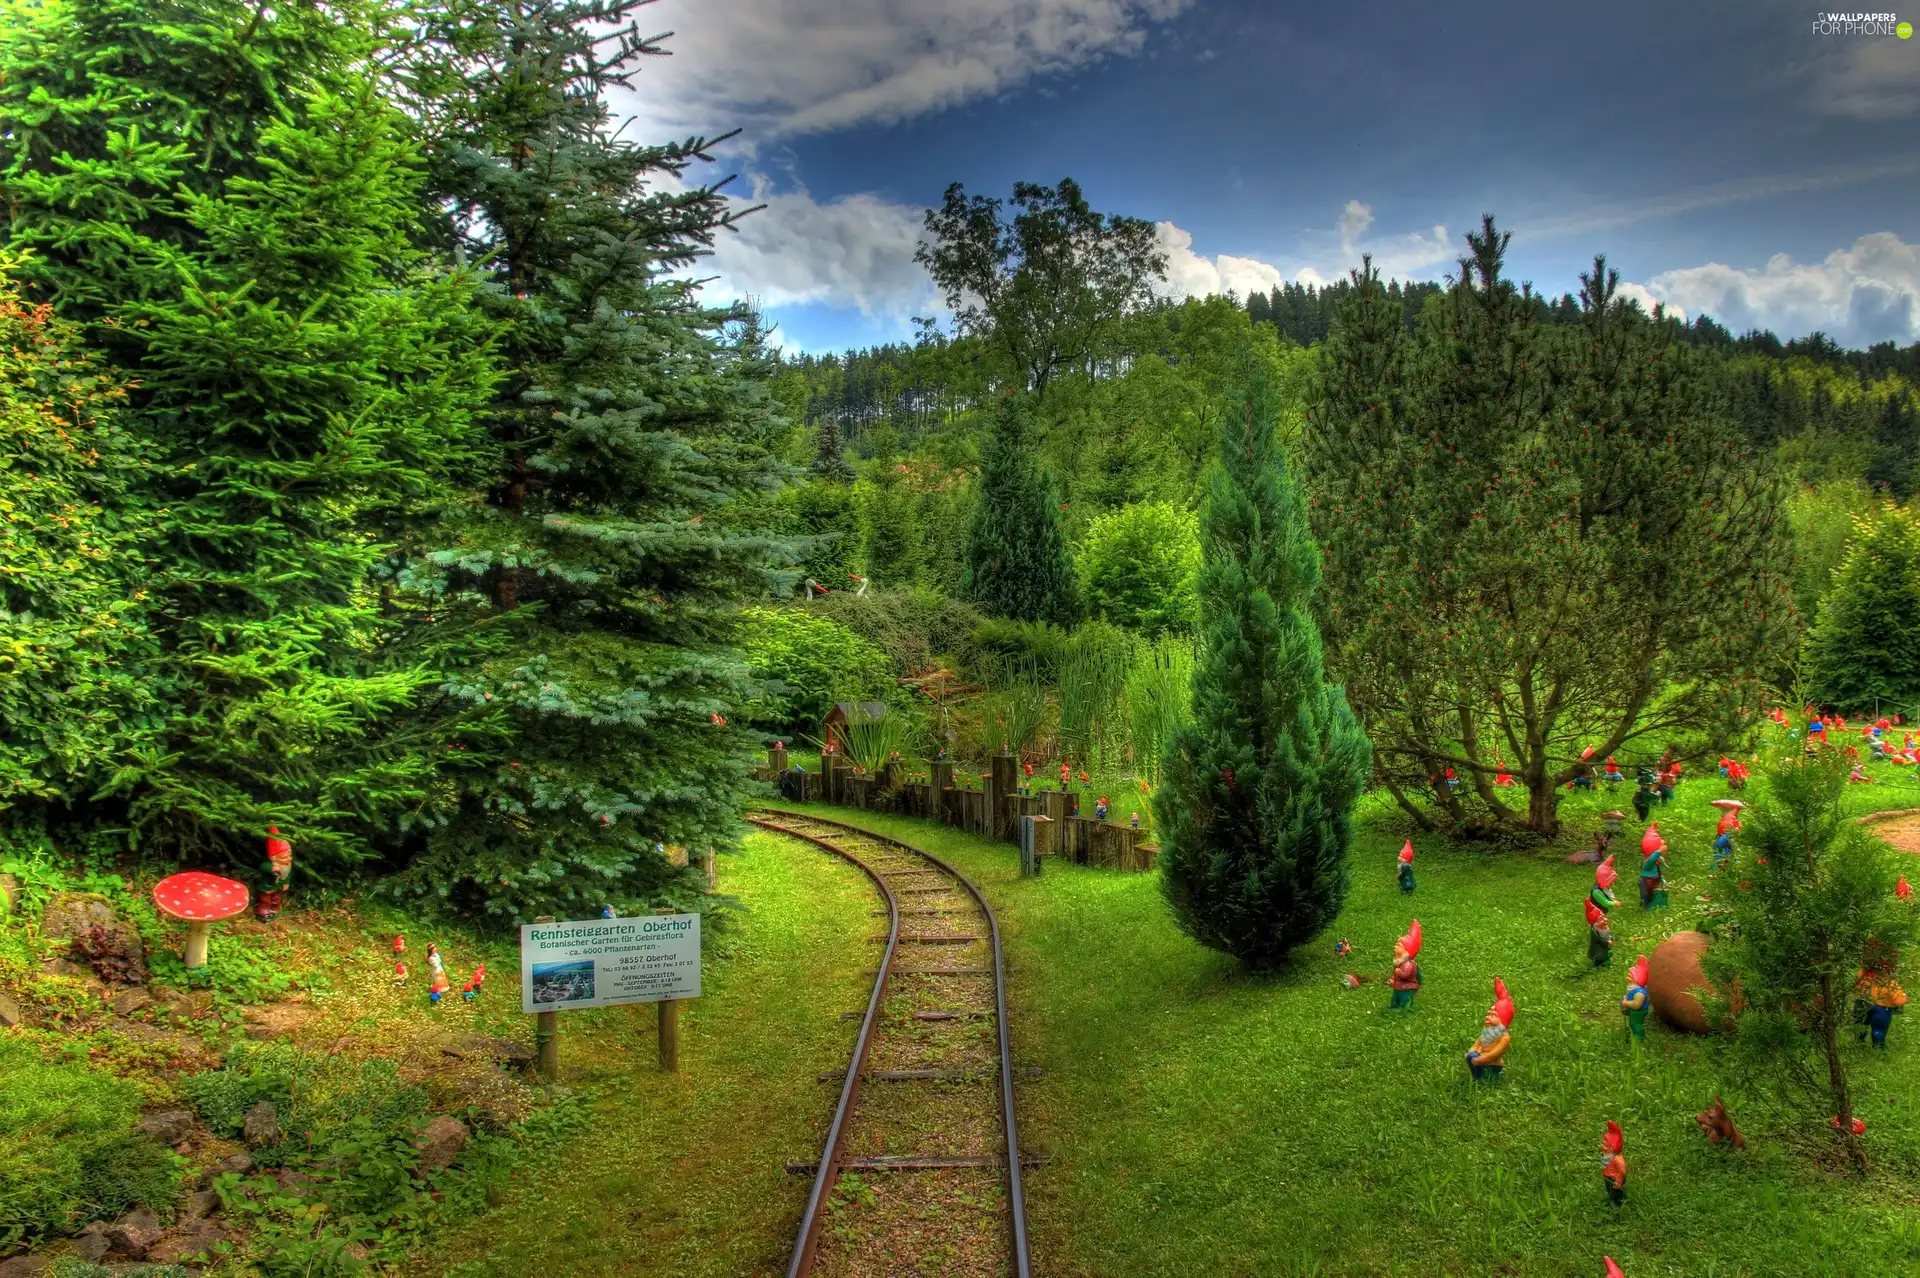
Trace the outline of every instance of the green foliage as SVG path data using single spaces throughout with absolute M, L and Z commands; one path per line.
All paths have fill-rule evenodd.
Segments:
M 1868 514 L 1876 506 L 1869 489 L 1862 481 L 1848 479 L 1801 486 L 1788 497 L 1787 510 L 1794 554 L 1792 585 L 1794 603 L 1804 622 L 1811 628 L 1817 624 L 1821 605 L 1834 581 L 1834 576 L 1845 559 L 1857 516 Z
M 119 1278 L 122 1274 L 129 1278 L 189 1278 L 193 1271 L 181 1265 L 163 1264 L 145 1264 L 125 1265 L 117 1263 L 112 1266 L 91 1263 L 72 1256 L 55 1257 L 45 1272 L 52 1278 Z
M 1206 557 L 1198 582 L 1202 623 L 1189 723 L 1172 736 L 1154 805 L 1162 843 L 1162 888 L 1183 931 L 1255 968 L 1277 966 L 1297 946 L 1317 935 L 1337 916 L 1347 895 L 1351 808 L 1368 780 L 1369 745 L 1341 690 L 1323 679 L 1321 642 L 1310 610 L 1321 569 L 1302 494 L 1275 433 L 1279 399 L 1264 371 L 1251 363 L 1233 410 L 1222 414 L 1218 458 L 1201 524 Z
M 968 636 L 963 648 L 965 664 L 971 677 L 988 684 L 1000 684 L 1020 677 L 1049 685 L 1059 678 L 1062 661 L 1073 632 L 1045 621 L 1020 621 L 989 618 L 980 622 Z
M 1706 357 L 1621 299 L 1603 259 L 1584 278 L 1577 326 L 1540 325 L 1529 294 L 1501 275 L 1508 236 L 1486 220 L 1453 287 L 1429 304 L 1414 340 L 1371 269 L 1361 272 L 1325 347 L 1309 445 L 1315 531 L 1326 551 L 1328 657 L 1375 741 L 1377 774 L 1421 823 L 1435 823 L 1405 792 L 1431 786 L 1441 824 L 1461 829 L 1495 823 L 1554 833 L 1559 801 L 1583 751 L 1653 758 L 1679 737 L 1722 738 L 1736 730 L 1740 707 L 1756 707 L 1795 635 L 1787 584 L 1783 492 L 1766 462 L 1745 451 L 1727 413 L 1722 381 Z M 1490 784 L 1503 759 L 1522 785 L 1528 806 L 1515 812 Z M 1463 783 L 1457 794 L 1432 780 L 1451 765 Z
M 657 847 L 731 848 L 761 742 L 744 721 L 758 688 L 732 645 L 742 602 L 792 592 L 798 547 L 777 534 L 729 526 L 724 514 L 737 499 L 773 491 L 789 473 L 777 454 L 789 431 L 766 387 L 772 368 L 757 319 L 743 308 L 704 308 L 694 285 L 671 275 L 696 259 L 735 216 L 717 190 L 683 180 L 709 153 L 701 138 L 658 147 L 624 139 L 611 105 L 655 47 L 628 20 L 639 0 L 560 6 L 514 1 L 471 12 L 461 6 L 428 13 L 403 74 L 432 126 L 432 194 L 445 205 L 452 248 L 479 271 L 502 378 L 484 412 L 490 465 L 476 499 L 413 538 L 399 582 L 449 646 L 465 643 L 439 693 L 465 719 L 448 782 L 420 817 L 425 849 L 394 888 L 501 919 L 701 901 L 705 885 L 696 863 L 675 868 Z
M 816 453 L 811 466 L 812 473 L 820 480 L 844 487 L 853 481 L 855 471 L 844 455 L 838 421 L 831 416 L 821 418 L 816 428 Z
M 810 540 L 801 563 L 802 575 L 835 592 L 847 590 L 860 553 L 859 512 L 850 490 L 836 483 L 815 481 L 797 484 L 783 490 L 779 499 L 781 508 L 790 515 L 792 531 Z
M 1740 991 L 1738 1010 L 1723 1000 L 1709 1014 L 1737 1016 L 1737 1028 L 1727 1048 L 1734 1072 L 1747 1081 L 1764 1081 L 1798 1124 L 1802 1135 L 1831 1135 L 1862 1168 L 1865 1155 L 1852 1131 L 1853 1099 L 1841 1042 L 1849 1030 L 1856 979 L 1879 958 L 1906 950 L 1915 935 L 1913 910 L 1893 893 L 1900 872 L 1896 853 L 1845 813 L 1849 762 L 1838 749 L 1782 758 L 1763 770 L 1761 796 L 1745 814 L 1730 875 L 1739 885 L 1726 895 L 1705 964 L 1718 989 Z M 1838 1131 L 1826 1124 L 1837 1115 Z
M 740 646 L 751 672 L 763 682 L 765 690 L 754 706 L 753 721 L 790 738 L 804 733 L 817 734 L 828 711 L 838 701 L 893 700 L 895 688 L 885 653 L 839 621 L 817 614 L 812 605 L 775 608 L 757 607 L 744 610 Z
M 303 872 L 334 868 L 368 854 L 367 837 L 423 802 L 434 768 L 429 750 L 394 719 L 429 696 L 438 679 L 403 647 L 372 583 L 396 533 L 468 458 L 470 417 L 491 379 L 483 336 L 473 324 L 471 281 L 438 272 L 413 241 L 427 193 L 413 122 L 382 96 L 377 57 L 393 28 L 380 2 L 258 10 L 232 0 L 191 0 L 170 10 L 159 40 L 150 6 L 112 0 L 80 7 L 59 3 L 15 9 L 0 38 L 0 168 L 9 193 L 10 243 L 32 252 L 20 271 L 66 318 L 85 324 L 129 389 L 126 419 L 154 448 L 154 500 L 166 510 L 152 553 L 153 624 L 165 651 L 159 686 L 179 696 L 161 739 L 114 776 L 136 835 L 176 856 L 250 859 L 262 826 L 276 822 L 300 847 Z
M 983 624 L 979 613 L 972 606 L 927 587 L 898 590 L 874 588 L 862 595 L 838 591 L 808 603 L 813 614 L 833 619 L 880 648 L 885 653 L 895 677 L 922 674 L 943 658 L 969 651 L 969 643 Z
M 171 1154 L 134 1130 L 140 1111 L 140 1093 L 134 1084 L 88 1069 L 84 1062 L 54 1062 L 43 1059 L 37 1046 L 25 1038 L 0 1034 L 0 1250 L 67 1233 L 94 1218 L 114 1216 L 137 1204 L 164 1212 L 170 1208 L 177 1180 L 176 1161 Z
M 876 775 L 893 762 L 904 760 L 913 748 L 914 726 L 907 714 L 898 709 L 876 715 L 857 709 L 847 717 L 846 734 L 848 754 L 855 764 Z
M 78 345 L 76 333 L 44 307 L 27 307 L 8 279 L 0 279 L 0 509 L 6 532 L 0 539 L 0 808 L 25 797 L 69 803 L 101 785 L 155 736 L 166 712 L 149 624 L 144 554 L 153 535 L 154 513 L 143 503 L 151 462 L 120 421 L 125 394 Z M 0 255 L 0 272 L 11 272 L 17 264 Z
M 1125 685 L 1139 646 L 1132 635 L 1106 622 L 1091 622 L 1074 632 L 1063 645 L 1057 671 L 1060 705 L 1059 733 L 1062 750 L 1092 773 L 1126 763 Z
M 961 593 L 989 614 L 1017 620 L 1072 624 L 1080 608 L 1071 563 L 1057 523 L 1050 489 L 1035 464 L 1030 439 L 1030 404 L 1025 396 L 1013 396 L 1003 403 L 983 465 L 979 494 L 965 550 Z
M 1193 618 L 1193 579 L 1201 563 L 1196 516 L 1168 503 L 1131 504 L 1094 518 L 1076 556 L 1080 579 L 1084 583 L 1089 607 L 1095 615 L 1150 636 L 1190 628 Z
M 1920 705 L 1920 521 L 1910 510 L 1889 504 L 1876 511 L 1855 517 L 1847 551 L 1805 645 L 1805 660 L 1814 697 L 1845 712 L 1870 711 L 1882 706 L 1899 709 Z
M 1183 636 L 1171 636 L 1138 647 L 1125 676 L 1125 694 L 1129 752 L 1135 772 L 1150 784 L 1158 783 L 1168 750 L 1178 733 L 1190 722 L 1195 663 L 1193 641 Z
M 927 553 L 915 501 L 906 478 L 907 466 L 888 461 L 871 462 L 856 488 L 864 572 L 874 584 L 888 586 L 911 586 L 921 577 Z

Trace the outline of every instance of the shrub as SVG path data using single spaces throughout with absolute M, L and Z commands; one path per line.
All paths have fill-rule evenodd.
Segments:
M 864 595 L 837 591 L 807 605 L 815 615 L 831 618 L 879 647 L 886 655 L 895 676 L 918 675 L 932 666 L 943 656 L 961 653 L 982 620 L 980 613 L 966 603 L 926 588 L 894 589 L 872 588 Z
M 136 1205 L 167 1211 L 177 1187 L 176 1161 L 169 1152 L 135 1130 L 141 1098 L 135 1084 L 89 1070 L 81 1063 L 47 1062 L 29 1041 L 0 1035 L 0 1188 L 0 1252 L 74 1229 L 92 1219 L 115 1216 Z
M 1051 623 L 988 619 L 974 629 L 963 649 L 963 662 L 970 677 L 985 682 L 1001 683 L 1016 676 L 1045 684 L 1053 684 L 1056 680 L 1072 633 Z
M 739 642 L 752 673 L 770 683 L 767 694 L 755 704 L 755 721 L 776 732 L 817 731 L 829 708 L 837 701 L 895 699 L 896 691 L 884 652 L 843 624 L 801 606 L 777 608 L 751 608 L 744 610 Z
M 1909 707 L 1920 699 L 1920 529 L 1920 522 L 1911 511 L 1889 504 L 1877 512 L 1855 518 L 1853 537 L 1805 647 L 1815 697 L 1844 711 L 1871 710 L 1878 706 Z
M 1193 621 L 1194 577 L 1201 563 L 1196 515 L 1164 502 L 1130 504 L 1098 516 L 1090 525 L 1076 561 L 1092 612 L 1109 621 L 1151 636 L 1189 629 Z

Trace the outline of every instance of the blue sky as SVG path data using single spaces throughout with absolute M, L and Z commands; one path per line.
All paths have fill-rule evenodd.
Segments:
M 1079 179 L 1095 206 L 1160 222 L 1174 294 L 1192 294 L 1339 277 L 1366 252 L 1401 277 L 1440 278 L 1463 250 L 1462 234 L 1489 210 L 1515 233 L 1511 273 L 1553 293 L 1572 289 L 1594 252 L 1604 252 L 1643 298 L 1794 336 L 1819 327 L 1849 342 L 1920 340 L 1920 40 L 1814 31 L 1819 8 L 1788 3 L 1412 3 L 1244 4 L 1213 0 L 661 0 L 643 12 L 675 53 L 641 67 L 628 106 L 651 137 L 743 130 L 721 153 L 742 192 L 770 202 L 704 266 L 717 291 L 756 298 L 791 346 L 818 351 L 909 337 L 909 316 L 938 312 L 922 271 L 910 261 L 921 213 L 952 182 L 1003 196 L 1015 180 Z

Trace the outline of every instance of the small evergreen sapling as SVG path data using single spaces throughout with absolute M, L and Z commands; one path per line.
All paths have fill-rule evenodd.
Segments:
M 1001 405 L 983 461 L 978 500 L 966 547 L 962 594 L 990 614 L 1017 620 L 1071 625 L 1078 617 L 1079 605 L 1071 561 L 1054 515 L 1055 503 L 1049 486 L 1036 465 L 1031 439 L 1031 405 L 1026 396 L 1012 396 Z
M 1272 967 L 1337 917 L 1347 893 L 1350 810 L 1369 777 L 1370 745 L 1339 688 L 1324 682 L 1320 639 L 1310 609 L 1320 569 L 1299 486 L 1275 437 L 1278 397 L 1257 367 L 1220 423 L 1219 451 L 1200 528 L 1206 558 L 1197 579 L 1201 627 L 1190 723 L 1174 735 L 1154 804 L 1162 841 L 1163 889 L 1181 928 L 1201 943 L 1234 955 L 1252 968 Z

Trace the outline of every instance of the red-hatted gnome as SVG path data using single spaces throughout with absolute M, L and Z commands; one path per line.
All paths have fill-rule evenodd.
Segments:
M 261 922 L 270 922 L 277 917 L 289 882 L 292 863 L 292 845 L 281 837 L 277 826 L 268 826 L 265 842 L 265 857 L 256 880 L 254 901 L 256 918 Z
M 1610 854 L 1596 866 L 1594 877 L 1594 887 L 1590 890 L 1589 902 L 1603 913 L 1610 913 L 1611 909 L 1618 903 L 1617 898 L 1611 889 L 1617 881 L 1617 870 L 1614 857 Z
M 1584 903 L 1589 930 L 1588 958 L 1593 968 L 1602 968 L 1610 964 L 1613 941 L 1607 914 L 1590 899 Z
M 1624 1141 L 1622 1129 L 1616 1121 L 1609 1120 L 1603 1139 L 1602 1173 L 1610 1203 L 1616 1206 L 1624 1204 L 1627 1163 L 1624 1157 Z
M 1416 959 L 1422 945 L 1422 931 L 1419 920 L 1411 920 L 1409 931 L 1396 940 L 1393 952 L 1393 963 L 1389 983 L 1392 993 L 1389 1010 L 1409 1009 L 1422 982 L 1422 976 Z
M 1398 855 L 1397 873 L 1399 887 L 1403 894 L 1411 894 L 1415 888 L 1413 867 L 1414 849 L 1409 838 L 1404 844 Z
M 1637 956 L 1629 971 L 1629 988 L 1621 1001 L 1621 1009 L 1626 1018 L 1629 1034 L 1633 1040 L 1643 1040 L 1650 1004 L 1650 993 L 1647 985 L 1650 969 L 1647 956 Z
M 1611 1256 L 1603 1256 L 1605 1271 L 1602 1278 L 1625 1278 L 1624 1273 L 1616 1263 Z
M 1643 862 L 1639 873 L 1640 896 L 1643 909 L 1663 908 L 1667 903 L 1667 894 L 1664 887 L 1663 875 L 1666 845 L 1655 823 L 1649 825 L 1643 836 L 1641 847 Z
M 1495 1000 L 1483 1019 L 1483 1026 L 1475 1045 L 1465 1055 L 1473 1080 L 1498 1082 L 1502 1077 L 1506 1056 L 1511 1043 L 1510 1028 L 1516 1009 L 1502 980 L 1496 976 L 1494 983 Z

